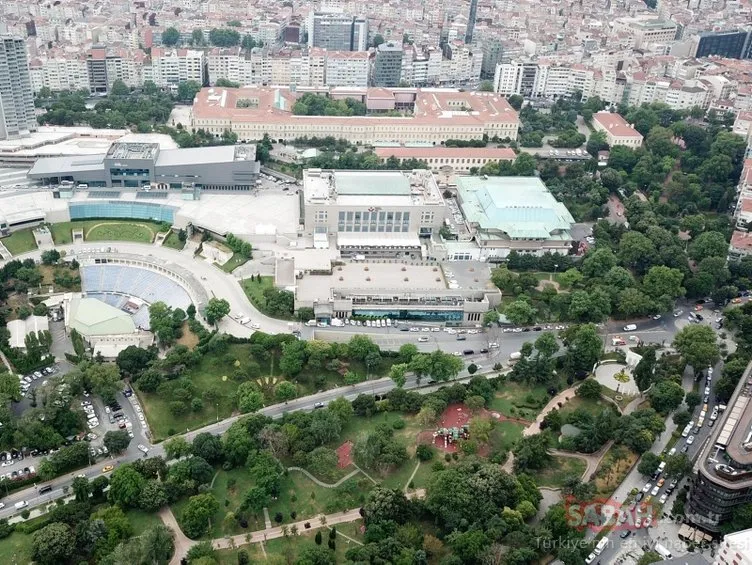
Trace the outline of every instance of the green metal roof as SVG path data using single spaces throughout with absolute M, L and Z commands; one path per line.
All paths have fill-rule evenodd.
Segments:
M 71 303 L 71 316 L 70 325 L 85 336 L 98 335 L 131 334 L 135 332 L 135 325 L 130 315 L 95 298 L 82 298 Z
M 371 195 L 394 196 L 410 196 L 410 184 L 408 178 L 400 172 L 388 171 L 384 172 L 346 171 L 338 171 L 334 173 L 337 193 L 341 195 Z
M 565 206 L 554 198 L 540 179 L 536 177 L 480 177 L 465 176 L 457 178 L 457 185 L 464 213 L 469 222 L 477 225 L 481 231 L 501 231 L 513 239 L 569 239 L 569 231 L 574 220 Z M 488 234 L 480 233 L 480 239 L 494 238 Z

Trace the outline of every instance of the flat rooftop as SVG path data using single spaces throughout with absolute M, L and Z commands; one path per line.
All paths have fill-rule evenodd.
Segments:
M 202 194 L 200 200 L 192 201 L 183 200 L 180 194 L 169 194 L 167 198 L 147 201 L 176 208 L 175 221 L 178 227 L 184 227 L 189 223 L 220 233 L 231 232 L 238 236 L 247 236 L 287 234 L 297 236 L 299 224 L 299 205 L 294 193 L 276 189 L 242 194 Z M 137 198 L 138 193 L 134 191 L 122 192 L 119 197 L 102 200 L 89 198 L 89 191 L 77 191 L 72 199 L 54 199 L 52 191 L 17 190 L 0 192 L 0 212 L 11 223 L 45 218 L 48 213 L 67 212 L 68 203 L 147 202 Z
M 41 126 L 39 130 L 26 137 L 12 140 L 0 140 L 0 160 L 24 157 L 77 156 L 82 156 L 94 154 L 106 154 L 109 148 L 113 142 L 119 142 L 158 143 L 161 149 L 174 149 L 178 146 L 170 136 L 162 134 L 134 134 L 128 130 L 96 129 L 84 127 L 63 127 Z
M 700 454 L 697 465 L 715 481 L 733 489 L 748 488 L 752 483 L 752 404 L 752 362 L 745 370 L 735 391 L 728 403 L 726 410 L 722 413 L 706 446 Z
M 409 171 L 353 171 L 306 169 L 303 176 L 303 187 L 305 204 L 312 205 L 371 206 L 397 206 L 444 205 L 443 198 L 432 174 L 424 169 Z
M 435 290 L 446 290 L 447 286 L 442 271 L 437 267 L 410 265 L 405 265 L 397 263 L 349 263 L 335 268 L 332 275 L 307 275 L 298 281 L 296 293 L 298 301 L 309 302 L 314 300 L 325 301 L 330 298 L 332 289 L 360 289 L 364 291 L 387 291 L 408 293 L 412 291 Z
M 193 119 L 230 119 L 233 123 L 252 122 L 265 122 L 303 124 L 316 124 L 324 120 L 329 124 L 355 124 L 364 126 L 420 124 L 439 126 L 452 119 L 452 125 L 481 126 L 488 123 L 519 123 L 518 115 L 503 96 L 493 93 L 462 91 L 457 89 L 403 88 L 388 89 L 379 88 L 348 89 L 344 90 L 332 89 L 328 92 L 336 99 L 346 96 L 364 100 L 368 104 L 369 100 L 379 99 L 398 100 L 402 106 L 412 105 L 413 115 L 402 117 L 372 115 L 362 116 L 319 116 L 293 115 L 292 109 L 298 97 L 305 93 L 307 89 L 299 88 L 292 92 L 287 86 L 230 88 L 216 87 L 203 88 L 194 99 L 192 113 Z
M 159 150 L 159 145 L 155 143 L 125 143 L 119 142 L 111 145 L 107 153 L 107 158 L 116 159 L 144 159 L 149 160 L 155 158 Z

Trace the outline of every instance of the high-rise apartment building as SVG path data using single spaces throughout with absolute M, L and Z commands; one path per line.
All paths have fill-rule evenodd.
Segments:
M 403 53 L 402 45 L 391 41 L 379 45 L 376 51 L 373 72 L 373 85 L 380 87 L 395 87 L 399 85 L 401 76 Z
M 365 51 L 368 46 L 368 28 L 367 19 L 340 13 L 331 13 L 311 12 L 308 24 L 308 46 L 337 51 Z
M 37 123 L 34 112 L 34 99 L 25 42 L 22 39 L 3 34 L 0 38 L 0 139 L 18 138 L 36 130 Z

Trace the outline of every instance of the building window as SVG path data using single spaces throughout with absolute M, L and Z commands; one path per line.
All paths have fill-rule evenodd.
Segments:
M 429 224 L 433 223 L 434 219 L 434 212 L 432 211 L 424 211 L 421 215 L 421 223 L 424 224 Z
M 327 211 L 324 211 L 320 210 L 315 212 L 315 222 L 318 223 L 326 223 L 328 219 L 328 215 Z

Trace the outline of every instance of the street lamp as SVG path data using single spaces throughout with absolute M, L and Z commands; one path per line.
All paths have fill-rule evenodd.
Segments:
M 550 279 L 553 283 L 553 278 L 555 275 L 559 265 L 558 264 L 554 264 L 554 270 L 553 275 L 551 275 Z

